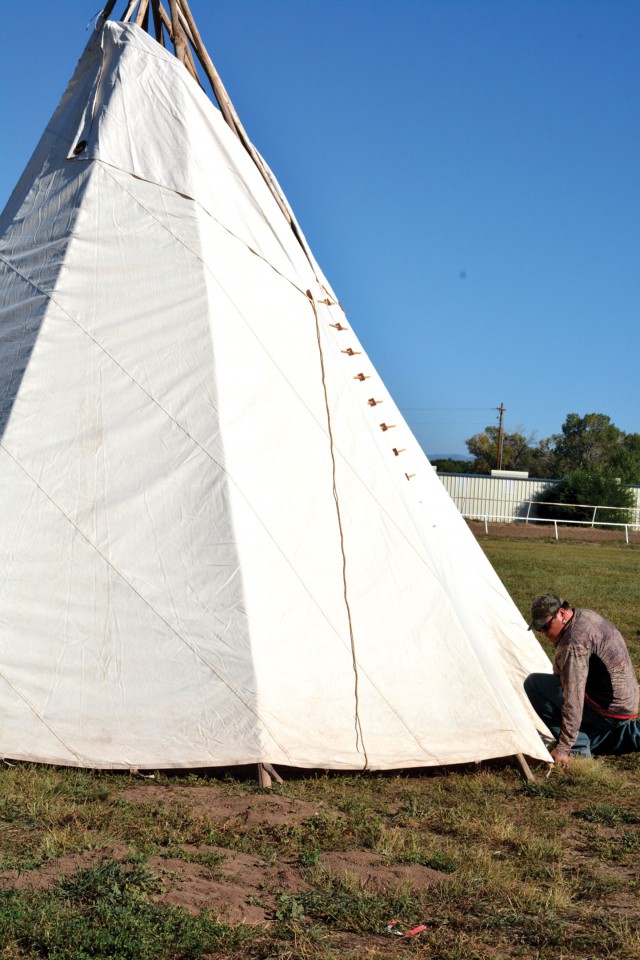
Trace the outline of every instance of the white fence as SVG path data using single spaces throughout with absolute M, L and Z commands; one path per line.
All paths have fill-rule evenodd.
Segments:
M 592 512 L 590 520 L 580 521 L 571 520 L 551 521 L 543 515 L 546 503 L 535 499 L 542 491 L 557 484 L 559 480 L 512 478 L 458 474 L 439 474 L 440 478 L 464 518 L 484 521 L 486 529 L 488 521 L 537 523 L 542 522 L 553 523 L 556 539 L 558 538 L 558 525 L 603 526 L 624 529 L 627 542 L 629 529 L 640 529 L 640 486 L 630 487 L 634 494 L 636 503 L 628 522 L 618 523 L 598 519 L 598 511 L 624 509 L 595 505 L 575 504 L 570 506 L 588 507 Z
M 462 515 L 466 517 L 482 517 L 490 513 L 492 519 L 510 522 L 523 516 L 527 509 L 526 504 L 544 489 L 559 482 L 537 479 L 510 478 L 464 474 L 439 474 L 441 480 Z

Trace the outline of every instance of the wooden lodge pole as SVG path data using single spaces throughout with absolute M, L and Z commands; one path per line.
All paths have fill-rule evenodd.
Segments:
M 179 19 L 177 0 L 169 0 L 169 4 L 171 16 L 171 32 L 177 58 L 187 67 L 187 59 L 188 51 L 186 38 Z
M 157 7 L 160 20 L 166 29 L 174 45 L 176 56 L 184 65 L 195 80 L 201 86 L 197 71 L 183 31 L 178 27 L 175 31 L 171 18 L 160 1 L 158 0 Z M 183 56 L 179 56 L 178 50 L 180 50 Z M 178 36 L 181 38 L 179 41 Z
M 165 46 L 162 20 L 159 8 L 159 0 L 151 0 L 151 6 L 154 24 L 155 37 L 156 41 L 164 47 Z
M 139 26 L 143 26 L 145 22 L 145 17 L 148 24 L 148 18 L 149 0 L 140 0 L 140 4 L 136 18 L 135 23 Z
M 102 12 L 102 20 L 105 21 L 108 19 L 115 5 L 116 0 L 108 0 Z
M 129 0 L 128 6 L 122 18 L 121 17 L 121 22 L 129 22 L 138 0 Z
M 194 49 L 212 86 L 213 91 L 225 119 L 227 123 L 236 135 L 242 140 L 238 127 L 242 127 L 229 97 L 202 40 L 187 2 L 180 2 L 179 7 L 188 26 Z

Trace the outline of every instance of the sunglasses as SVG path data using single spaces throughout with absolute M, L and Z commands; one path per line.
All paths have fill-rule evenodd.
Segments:
M 546 634 L 555 620 L 557 616 L 557 611 L 543 626 L 539 628 L 539 632 Z

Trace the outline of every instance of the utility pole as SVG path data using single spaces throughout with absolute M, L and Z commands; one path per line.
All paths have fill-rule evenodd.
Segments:
M 499 413 L 499 428 L 497 446 L 497 469 L 502 470 L 503 450 L 503 417 L 506 409 L 501 401 L 500 407 L 496 408 Z

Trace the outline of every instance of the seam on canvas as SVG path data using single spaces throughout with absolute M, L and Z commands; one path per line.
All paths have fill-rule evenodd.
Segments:
M 85 765 L 83 756 L 73 749 L 37 709 L 33 703 L 25 695 L 7 676 L 3 670 L 0 670 L 0 676 L 7 685 L 25 704 L 44 725 L 50 732 L 76 759 L 80 764 Z
M 97 348 L 114 363 L 131 382 L 135 384 L 156 407 L 163 412 L 172 423 L 193 442 L 196 447 L 212 462 L 216 464 L 227 476 L 265 531 L 280 553 L 284 560 L 338 640 L 342 639 L 334 626 L 323 609 L 317 602 L 307 586 L 297 573 L 293 565 L 244 494 L 233 477 L 222 462 L 214 457 L 180 422 L 175 419 L 169 411 L 158 402 L 108 350 L 103 344 L 59 303 L 51 294 L 38 286 L 33 280 L 26 276 L 0 253 L 0 260 L 8 268 L 52 303 L 85 335 L 95 344 Z M 396 708 L 389 704 L 372 677 L 361 667 L 361 671 L 388 706 L 404 727 L 411 735 L 419 747 L 426 752 L 430 752 L 416 735 L 410 726 Z M 401 530 L 397 526 L 377 498 L 369 491 L 370 496 L 412 549 L 417 553 L 416 548 Z M 360 476 L 343 453 L 339 451 L 341 459 L 354 476 L 362 483 Z M 307 406 L 280 369 L 276 367 L 314 420 L 318 422 Z M 5 444 L 0 440 L 0 444 L 11 457 Z M 418 553 L 420 558 L 424 564 L 424 558 Z M 332 446 L 332 454 L 336 447 Z M 30 476 L 25 469 L 25 475 Z M 43 493 L 48 496 L 44 488 Z M 22 467 L 16 459 L 18 466 Z M 146 209 L 143 204 L 141 208 Z
M 336 466 L 330 410 L 325 371 L 324 358 L 322 347 L 318 314 L 315 302 L 311 291 L 307 289 L 307 295 L 314 314 L 323 389 L 324 394 L 332 469 L 332 484 L 339 534 L 342 563 L 343 595 L 347 616 L 354 677 L 356 744 L 358 750 L 358 740 L 364 756 L 364 769 L 368 769 L 368 758 L 359 711 L 359 672 L 355 646 L 355 640 L 348 593 L 347 576 L 347 564 L 343 528 L 336 479 Z
M 289 756 L 288 752 L 271 731 L 268 725 L 241 692 L 226 679 L 204 655 L 197 645 L 181 634 L 153 605 L 137 588 L 131 581 L 100 549 L 30 473 L 11 452 L 6 446 L 4 442 L 0 440 L 0 446 L 16 465 L 71 525 L 83 539 L 101 558 L 104 562 L 139 598 L 152 613 L 167 626 L 169 630 L 191 650 L 195 655 L 259 721 L 285 755 Z

